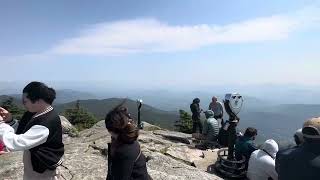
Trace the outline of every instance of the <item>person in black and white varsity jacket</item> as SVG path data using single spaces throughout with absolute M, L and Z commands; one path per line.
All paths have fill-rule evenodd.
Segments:
M 60 176 L 56 169 L 62 162 L 62 158 L 64 154 L 64 145 L 62 141 L 62 130 L 60 118 L 51 105 L 53 102 L 56 96 L 55 90 L 46 86 L 44 83 L 38 82 L 30 82 L 23 90 L 23 104 L 28 111 L 23 116 L 20 121 L 13 119 L 11 113 L 5 109 L 0 107 L 0 137 L 8 151 L 24 151 L 23 157 L 24 171 L 23 180 L 33 180 L 37 179 L 46 180 L 60 179 Z

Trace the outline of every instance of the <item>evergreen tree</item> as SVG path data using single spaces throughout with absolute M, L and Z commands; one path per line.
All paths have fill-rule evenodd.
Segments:
M 176 130 L 177 130 L 184 133 L 192 133 L 192 125 L 193 127 L 192 119 L 190 114 L 183 110 L 179 110 L 180 118 L 178 121 L 177 120 L 175 124 Z
M 79 99 L 76 103 L 75 107 L 73 108 L 66 109 L 64 112 L 64 115 L 70 122 L 72 124 L 79 130 L 88 129 L 86 128 L 91 128 L 94 124 L 98 122 L 94 115 L 89 112 L 80 106 L 80 102 Z
M 9 97 L 7 100 L 3 101 L 1 105 L 0 106 L 4 108 L 9 111 L 12 115 L 14 119 L 16 119 L 20 120 L 23 115 L 25 111 L 25 110 L 21 108 L 15 104 L 14 105 L 14 101 L 13 97 Z

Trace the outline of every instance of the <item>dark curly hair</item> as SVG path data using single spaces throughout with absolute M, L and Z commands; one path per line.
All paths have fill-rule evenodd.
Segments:
M 250 138 L 253 137 L 257 135 L 257 129 L 256 129 L 252 127 L 248 127 L 245 132 L 244 135 L 245 136 Z
M 34 82 L 30 82 L 28 85 L 24 87 L 23 92 L 27 94 L 27 98 L 31 100 L 32 104 L 33 103 L 38 100 L 42 99 L 43 100 L 47 103 L 51 105 L 56 97 L 56 93 L 54 89 L 52 88 L 50 88 L 45 84 L 41 82 L 32 81 Z
M 139 130 L 128 112 L 128 109 L 124 106 L 122 105 L 126 102 L 124 101 L 109 112 L 108 112 L 106 116 L 105 121 L 106 128 L 110 131 L 115 133 L 119 135 L 118 136 L 117 140 L 121 143 L 128 144 L 132 143 L 137 140 L 137 139 L 139 135 Z

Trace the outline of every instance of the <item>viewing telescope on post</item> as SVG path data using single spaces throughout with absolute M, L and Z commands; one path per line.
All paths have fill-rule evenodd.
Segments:
M 229 124 L 227 129 L 228 139 L 228 158 L 229 160 L 233 160 L 234 158 L 234 147 L 237 136 L 236 133 L 236 127 L 240 120 L 240 119 L 238 116 L 243 104 L 243 97 L 238 93 L 230 93 L 225 95 L 224 106 L 226 111 L 229 116 L 229 118 L 227 122 L 225 122 Z
M 241 110 L 244 101 L 242 96 L 238 93 L 229 93 L 225 95 L 224 104 L 225 110 L 230 118 L 223 124 L 223 128 L 226 132 L 225 136 L 227 143 L 228 148 L 222 148 L 217 152 L 218 156 L 215 166 L 216 170 L 222 174 L 226 177 L 231 178 L 244 178 L 246 175 L 245 162 L 245 158 L 237 161 L 234 157 L 234 149 L 235 143 L 237 136 L 236 129 L 238 122 L 239 124 L 240 119 L 238 115 Z
M 141 121 L 141 111 L 142 103 L 143 103 L 142 99 L 137 99 L 136 103 L 137 101 L 138 115 L 138 121 L 137 125 L 139 129 L 143 129 L 143 125 Z

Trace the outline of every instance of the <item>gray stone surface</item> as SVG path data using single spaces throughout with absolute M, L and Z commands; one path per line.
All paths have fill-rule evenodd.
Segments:
M 201 162 L 205 159 L 200 154 L 207 154 L 199 150 L 194 149 L 184 143 L 178 143 L 181 141 L 172 140 L 166 136 L 176 136 L 187 139 L 191 138 L 191 135 L 181 133 L 166 131 L 160 131 L 156 130 L 154 134 L 152 131 L 140 131 L 139 141 L 141 145 L 142 152 L 150 159 L 147 163 L 148 172 L 154 180 L 215 180 L 222 179 L 217 176 L 206 172 L 205 167 L 213 158 L 206 162 Z M 90 129 L 85 130 L 79 133 L 79 137 L 64 136 L 65 150 L 65 154 L 63 164 L 59 169 L 64 179 L 71 180 L 94 180 L 105 179 L 107 174 L 107 159 L 106 155 L 107 149 L 107 143 L 110 142 L 110 135 L 100 122 L 100 126 L 99 124 Z M 13 153 L 10 153 L 0 156 L 0 179 L 18 180 L 22 179 L 23 168 L 21 152 L 17 152 Z M 190 162 L 194 162 L 200 168 L 196 168 L 190 165 Z
M 157 130 L 152 132 L 154 133 L 154 134 L 163 136 L 163 137 L 168 139 L 171 140 L 178 142 L 181 142 L 186 144 L 190 144 L 191 142 L 192 136 L 191 134 L 187 134 L 179 132 L 170 131 L 164 130 Z
M 163 129 L 158 126 L 153 125 L 149 123 L 143 121 L 142 124 L 143 122 L 143 130 L 146 131 L 151 131 L 160 130 Z
M 198 149 L 193 148 L 189 148 L 188 146 L 183 145 L 181 146 L 172 146 L 168 148 L 165 154 L 170 156 L 176 159 L 181 160 L 181 161 L 191 165 L 194 164 L 195 161 L 199 161 L 203 159 L 203 151 Z
M 221 180 L 221 178 L 216 176 L 212 174 L 207 173 L 196 168 L 185 164 L 181 162 L 169 157 L 157 152 L 155 153 L 151 153 L 145 152 L 146 155 L 149 155 L 153 158 L 147 163 L 149 175 L 150 174 L 154 180 Z
M 64 134 L 67 134 L 73 137 L 77 136 L 78 134 L 78 130 L 70 123 L 68 119 L 67 119 L 63 116 L 60 115 L 59 118 L 60 116 L 61 126 L 62 124 L 62 129 Z
M 3 180 L 22 180 L 23 171 L 22 154 L 24 153 L 20 152 L 15 152 L 11 153 L 8 153 L 0 155 L 0 179 Z

